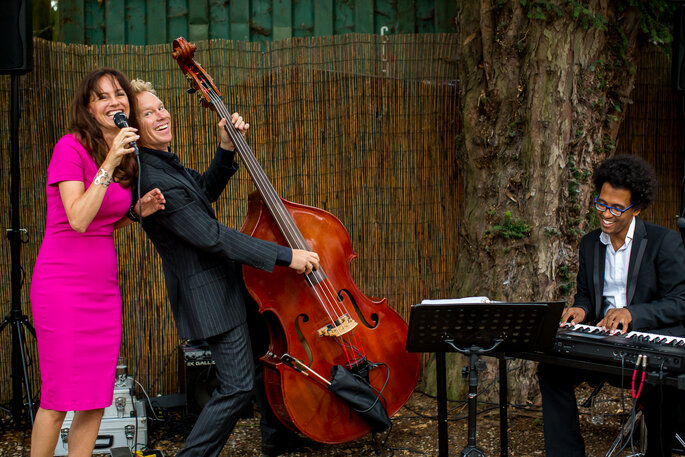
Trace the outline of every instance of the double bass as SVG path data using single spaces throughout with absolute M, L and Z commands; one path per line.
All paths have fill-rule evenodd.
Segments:
M 246 234 L 293 248 L 318 252 L 321 266 L 309 274 L 299 274 L 288 268 L 276 267 L 271 273 L 243 266 L 244 284 L 267 322 L 270 340 L 268 352 L 260 359 L 264 366 L 264 380 L 268 400 L 275 414 L 283 424 L 318 442 L 332 444 L 348 442 L 359 438 L 374 430 L 360 408 L 355 407 L 331 389 L 332 372 L 341 367 L 356 379 L 362 379 L 390 416 L 396 413 L 410 397 L 417 383 L 420 365 L 418 354 L 406 352 L 407 324 L 397 312 L 388 306 L 386 299 L 373 300 L 362 293 L 351 278 L 350 263 L 356 256 L 346 229 L 336 217 L 324 210 L 287 201 L 279 196 L 245 140 L 229 121 L 224 125 L 257 190 L 249 196 L 247 216 L 240 230 Z M 181 37 L 173 41 L 173 56 L 190 82 L 190 92 L 198 92 L 204 105 L 226 120 L 231 117 L 213 80 L 194 59 L 195 46 Z

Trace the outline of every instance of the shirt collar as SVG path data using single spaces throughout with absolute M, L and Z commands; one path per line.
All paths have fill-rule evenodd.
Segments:
M 177 155 L 173 153 L 168 150 L 158 150 L 145 147 L 139 147 L 142 152 L 156 156 L 164 161 L 175 165 L 178 164 L 180 165 L 180 161 Z
M 627 232 L 626 237 L 624 242 L 624 246 L 630 245 L 633 239 L 634 235 L 636 220 L 634 215 L 631 221 L 631 223 Z M 608 245 L 611 243 L 609 235 L 602 231 L 600 234 L 600 240 L 603 244 Z

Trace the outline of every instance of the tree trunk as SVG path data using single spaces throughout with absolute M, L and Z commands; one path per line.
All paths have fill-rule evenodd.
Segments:
M 590 176 L 595 165 L 611 153 L 634 80 L 634 52 L 638 44 L 639 13 L 630 8 L 620 12 L 615 1 L 589 0 L 585 10 L 575 11 L 570 1 L 530 2 L 521 0 L 499 1 L 458 1 L 457 32 L 462 47 L 458 56 L 461 112 L 463 129 L 460 171 L 464 182 L 464 211 L 460 228 L 459 259 L 453 284 L 453 297 L 484 295 L 494 300 L 521 301 L 572 300 L 577 268 L 577 250 L 580 237 L 593 223 L 594 211 L 588 211 L 592 198 Z M 525 402 L 538 397 L 534 368 L 531 363 L 515 362 L 521 382 L 511 383 L 512 401 Z M 465 388 L 458 373 L 461 366 L 452 366 L 449 380 L 458 382 L 450 387 L 450 396 L 464 392 Z M 482 377 L 483 384 L 496 373 L 490 360 L 489 369 Z

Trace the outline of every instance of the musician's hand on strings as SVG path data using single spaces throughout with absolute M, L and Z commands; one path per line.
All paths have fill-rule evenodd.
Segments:
M 317 253 L 309 251 L 297 249 L 292 249 L 292 260 L 289 267 L 301 274 L 308 274 L 319 267 L 319 257 Z
M 235 150 L 236 147 L 230 137 L 228 133 L 224 127 L 227 122 L 225 118 L 222 118 L 218 125 L 219 126 L 220 136 L 221 137 L 220 146 L 222 149 L 230 151 Z M 244 137 L 246 133 L 249 128 L 249 124 L 245 122 L 241 116 L 236 112 L 231 117 L 231 122 L 234 126 Z
M 603 327 L 611 333 L 615 333 L 619 332 L 622 334 L 626 333 L 632 321 L 632 316 L 630 312 L 627 308 L 619 308 L 615 309 L 609 309 L 606 313 L 605 317 L 596 325 L 599 327 Z M 622 328 L 619 330 L 619 325 Z
M 574 325 L 581 323 L 584 321 L 586 314 L 585 309 L 578 307 L 569 307 L 564 310 L 561 317 L 560 326 L 562 326 L 567 323 Z

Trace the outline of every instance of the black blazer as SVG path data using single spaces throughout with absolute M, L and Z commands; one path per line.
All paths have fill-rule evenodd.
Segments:
M 628 272 L 627 291 L 627 305 L 632 317 L 631 330 L 648 332 L 659 329 L 657 333 L 680 336 L 685 336 L 685 254 L 685 249 L 680 235 L 676 232 L 657 225 L 648 223 L 636 218 L 635 228 Z M 602 319 L 603 291 L 606 247 L 599 239 L 601 231 L 598 229 L 582 237 L 580 248 L 579 269 L 577 279 L 577 289 L 574 306 L 583 308 L 586 312 L 585 322 L 597 322 Z
M 142 220 L 143 228 L 161 256 L 168 296 L 180 337 L 186 339 L 202 339 L 222 333 L 244 322 L 246 318 L 246 312 L 242 286 L 241 263 L 270 272 L 274 269 L 277 257 L 277 244 L 254 238 L 221 224 L 216 218 L 211 203 L 216 201 L 237 168 L 232 153 L 218 149 L 212 162 L 204 174 L 172 164 L 149 150 L 141 147 L 141 195 L 158 186 L 166 200 L 165 208 Z

